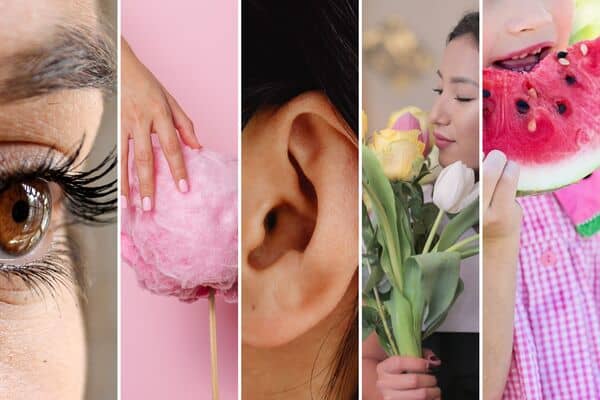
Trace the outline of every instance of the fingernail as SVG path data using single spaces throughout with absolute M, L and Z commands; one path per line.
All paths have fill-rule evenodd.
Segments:
M 503 152 L 496 150 L 492 150 L 488 155 L 488 157 L 489 161 L 495 164 L 504 164 L 506 161 L 506 157 Z
M 184 193 L 188 192 L 189 188 L 187 181 L 184 179 L 180 179 L 178 183 L 178 187 L 180 191 L 180 192 Z
M 150 197 L 144 197 L 142 200 L 142 205 L 143 211 L 150 211 L 152 207 L 152 203 Z
M 120 201 L 121 207 L 122 209 L 126 209 L 128 207 L 127 198 L 123 195 L 120 196 Z

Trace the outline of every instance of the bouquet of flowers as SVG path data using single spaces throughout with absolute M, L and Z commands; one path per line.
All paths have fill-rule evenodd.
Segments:
M 434 180 L 438 169 L 432 131 L 424 112 L 414 107 L 409 107 L 392 115 L 386 129 L 373 133 L 363 146 L 362 153 L 363 219 L 362 239 L 363 297 L 363 339 L 375 331 L 384 350 L 390 355 L 422 356 L 422 341 L 440 326 L 463 289 L 463 283 L 460 277 L 460 261 L 478 253 L 478 233 L 461 240 L 462 235 L 479 222 L 478 188 L 473 171 L 459 161 L 440 171 L 435 182 L 432 202 L 425 202 L 422 185 Z M 445 214 L 450 221 L 441 229 L 440 224 Z M 366 130 L 366 116 L 363 116 L 363 138 Z

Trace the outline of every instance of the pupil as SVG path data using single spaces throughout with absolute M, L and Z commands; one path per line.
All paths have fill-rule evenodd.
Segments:
M 12 216 L 13 220 L 17 223 L 22 223 L 26 221 L 29 216 L 29 209 L 30 209 L 29 205 L 26 201 L 22 200 L 18 200 L 14 205 L 12 209 Z

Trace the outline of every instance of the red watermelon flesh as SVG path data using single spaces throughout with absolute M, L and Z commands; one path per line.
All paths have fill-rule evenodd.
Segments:
M 520 164 L 521 174 L 518 189 L 522 192 L 535 192 L 552 190 L 579 180 L 600 167 L 600 39 L 577 43 L 564 52 L 555 52 L 548 55 L 529 72 L 519 72 L 495 68 L 486 68 L 483 72 L 483 148 L 485 155 L 495 149 L 503 151 L 508 158 Z

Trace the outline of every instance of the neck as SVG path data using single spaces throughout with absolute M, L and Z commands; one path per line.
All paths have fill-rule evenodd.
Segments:
M 355 317 L 357 281 L 356 275 L 344 296 L 333 312 L 310 330 L 291 342 L 282 346 L 274 348 L 258 348 L 244 345 L 242 350 L 243 398 L 253 400 L 263 399 L 274 400 L 282 399 L 291 400 L 321 399 L 326 393 L 326 389 L 329 382 L 331 369 L 335 362 L 338 349 L 351 322 Z M 334 398 L 339 399 L 349 399 L 354 393 L 355 389 L 354 385 L 344 385 L 343 392 Z M 358 369 L 358 359 L 356 359 L 356 374 Z

